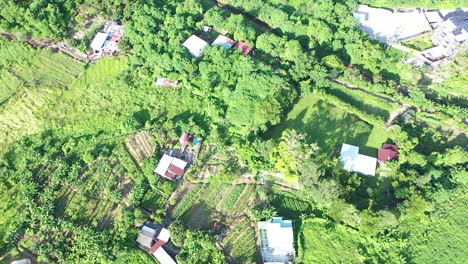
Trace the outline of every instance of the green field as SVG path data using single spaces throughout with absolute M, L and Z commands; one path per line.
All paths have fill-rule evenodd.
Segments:
M 310 219 L 303 221 L 301 231 L 298 235 L 298 239 L 299 249 L 297 255 L 296 263 L 364 263 L 364 259 L 359 252 L 359 247 L 358 234 L 354 231 L 335 223 L 329 222 L 323 219 Z
M 376 156 L 377 150 L 388 138 L 388 133 L 383 128 L 374 126 L 361 120 L 357 116 L 348 113 L 343 109 L 335 105 L 327 103 L 327 101 L 320 98 L 320 95 L 313 95 L 301 99 L 288 114 L 286 120 L 279 125 L 271 129 L 268 135 L 271 137 L 279 137 L 286 128 L 294 129 L 307 135 L 309 142 L 317 142 L 323 154 L 328 157 L 338 154 L 342 143 L 346 143 L 353 144 L 360 147 L 361 153 Z

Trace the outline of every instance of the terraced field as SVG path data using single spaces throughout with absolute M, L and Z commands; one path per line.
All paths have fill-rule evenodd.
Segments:
M 248 218 L 244 218 L 237 224 L 233 226 L 231 230 L 228 234 L 220 243 L 232 258 L 239 263 L 259 263 L 259 255 L 258 253 L 256 231 L 254 227 L 255 223 L 251 222 Z

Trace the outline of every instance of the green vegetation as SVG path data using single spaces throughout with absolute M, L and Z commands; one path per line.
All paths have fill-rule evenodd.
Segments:
M 57 3 L 48 0 L 16 1 L 0 0 L 0 29 L 14 34 L 11 41 L 0 37 L 0 192 L 2 215 L 0 222 L 0 263 L 28 256 L 39 262 L 80 263 L 146 263 L 154 260 L 134 244 L 142 224 L 149 221 L 169 226 L 171 233 L 170 249 L 179 263 L 255 263 L 260 261 L 256 222 L 277 215 L 294 220 L 298 263 L 428 263 L 463 263 L 467 254 L 465 230 L 467 175 L 466 76 L 466 57 L 464 51 L 442 69 L 444 81 L 430 84 L 425 69 L 416 69 L 402 62 L 404 54 L 371 40 L 358 28 L 352 13 L 358 1 L 276 1 L 224 0 L 218 5 L 212 1 L 124 1 L 67 0 Z M 125 25 L 125 34 L 120 44 L 124 54 L 85 64 L 58 52 L 34 47 L 24 42 L 38 43 L 65 40 L 85 51 L 97 26 L 86 22 L 102 23 L 103 16 L 120 21 Z M 197 161 L 191 164 L 182 182 L 171 182 L 158 177 L 153 172 L 163 151 L 175 147 L 182 132 L 191 132 L 204 140 Z M 384 142 L 399 145 L 399 159 L 380 166 L 375 177 L 367 177 L 342 170 L 338 156 L 343 142 L 359 146 L 361 153 L 375 157 Z M 254 47 L 250 55 L 242 56 L 239 50 L 208 46 L 200 58 L 193 58 L 181 44 L 193 33 L 211 43 L 220 33 Z M 127 151 L 125 142 L 139 132 L 147 133 L 156 153 L 151 157 L 137 161 L 131 157 L 137 150 Z M 166 77 L 179 82 L 179 88 L 155 87 L 156 77 Z M 396 5 L 400 2 L 372 1 L 376 5 Z M 437 5 L 459 5 L 454 2 L 438 1 Z M 422 49 L 427 39 L 412 43 Z M 83 37 L 73 40 L 76 31 L 83 31 Z M 200 29 L 205 25 L 213 27 L 209 33 Z
M 322 219 L 310 219 L 302 222 L 301 230 L 297 237 L 300 244 L 297 262 L 302 263 L 364 263 L 364 258 L 359 252 L 360 245 L 358 236 L 355 231 L 349 229 L 341 225 L 337 225 L 326 221 Z
M 421 37 L 405 42 L 404 41 L 404 45 L 411 48 L 415 49 L 419 51 L 422 51 L 430 48 L 433 47 L 432 38 L 431 34 L 426 36 Z

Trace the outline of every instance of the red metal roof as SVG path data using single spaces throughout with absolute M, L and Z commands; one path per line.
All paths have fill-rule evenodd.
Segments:
M 152 254 L 159 248 L 165 244 L 166 244 L 166 242 L 162 240 L 158 240 L 150 249 L 150 254 Z
M 184 168 L 180 168 L 172 164 L 170 164 L 170 165 L 167 172 L 165 173 L 169 173 L 170 172 L 176 175 L 180 176 L 184 176 L 185 170 L 184 172 Z
M 110 39 L 110 41 L 119 41 L 121 38 L 121 36 L 117 35 L 112 35 Z
M 398 157 L 398 147 L 397 145 L 389 144 L 384 144 L 383 148 L 379 149 L 378 154 L 378 159 L 380 162 L 384 162 L 392 160 L 396 160 Z
M 164 175 L 166 177 L 172 180 L 176 177 L 176 174 L 168 170 Z
M 239 41 L 235 46 L 235 48 L 240 49 L 242 49 L 242 55 L 246 56 L 252 49 L 253 48 L 249 46 L 245 43 L 241 41 Z

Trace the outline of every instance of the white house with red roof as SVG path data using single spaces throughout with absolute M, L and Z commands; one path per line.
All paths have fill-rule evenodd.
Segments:
M 163 227 L 152 225 L 154 224 L 150 223 L 142 227 L 142 229 L 136 240 L 139 247 L 155 257 L 161 264 L 177 264 L 168 253 L 164 250 L 163 246 L 169 242 L 170 236 L 169 230 Z
M 164 154 L 154 172 L 167 179 L 172 180 L 179 176 L 179 177 L 183 177 L 185 173 L 185 170 L 188 164 L 187 162 L 181 159 L 171 156 L 167 154 Z

